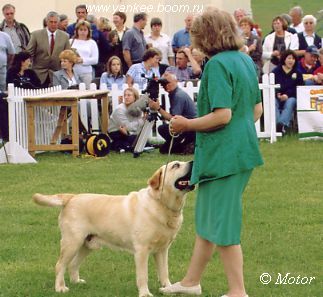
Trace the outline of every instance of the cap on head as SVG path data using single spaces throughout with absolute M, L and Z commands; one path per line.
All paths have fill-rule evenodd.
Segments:
M 317 47 L 314 45 L 310 45 L 312 46 L 308 46 L 306 49 L 306 52 L 312 54 L 310 55 L 314 55 L 319 56 L 319 52 Z

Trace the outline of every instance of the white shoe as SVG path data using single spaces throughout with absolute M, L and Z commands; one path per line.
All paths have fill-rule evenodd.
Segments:
M 162 288 L 159 289 L 161 293 L 166 294 L 175 294 L 179 293 L 182 294 L 197 295 L 201 295 L 202 293 L 201 286 L 199 285 L 189 287 L 185 287 L 180 284 L 180 281 L 169 286 Z

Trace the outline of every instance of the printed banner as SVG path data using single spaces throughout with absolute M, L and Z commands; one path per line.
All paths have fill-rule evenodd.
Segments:
M 297 115 L 298 121 L 299 139 L 323 139 L 323 86 L 301 86 L 297 88 Z

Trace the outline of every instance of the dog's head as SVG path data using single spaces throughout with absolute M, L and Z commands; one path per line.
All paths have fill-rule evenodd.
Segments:
M 189 183 L 191 175 L 193 162 L 186 162 L 174 161 L 165 165 L 158 169 L 148 181 L 148 184 L 161 200 L 165 203 L 167 207 L 175 210 L 181 207 L 183 203 L 182 199 L 186 193 L 194 189 L 194 186 Z M 178 207 L 174 204 L 179 204 Z

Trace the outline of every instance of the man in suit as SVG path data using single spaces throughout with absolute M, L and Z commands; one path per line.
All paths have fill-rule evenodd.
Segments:
M 58 29 L 59 15 L 55 12 L 49 12 L 46 17 L 46 21 L 47 27 L 43 29 L 32 32 L 30 40 L 28 44 L 27 49 L 31 56 L 33 61 L 32 63 L 32 67 L 41 81 L 43 87 L 47 87 L 51 83 L 52 79 L 52 73 L 60 69 L 60 62 L 59 55 L 62 51 L 66 49 L 70 49 L 69 36 L 68 34 Z

